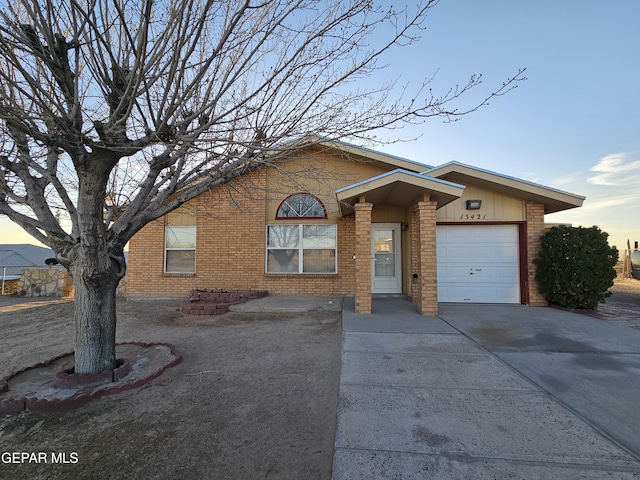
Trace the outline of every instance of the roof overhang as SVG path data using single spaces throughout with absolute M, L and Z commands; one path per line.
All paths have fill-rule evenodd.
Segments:
M 439 208 L 461 197 L 464 191 L 465 186 L 443 180 L 429 177 L 399 169 L 394 170 L 336 190 L 336 194 L 343 216 L 352 212 L 354 205 L 364 197 L 364 201 L 377 205 L 385 203 L 407 208 L 428 196 L 429 200 L 437 202 Z
M 430 166 L 400 157 L 373 150 L 369 148 L 348 143 L 343 141 L 331 139 L 316 135 L 307 135 L 291 140 L 281 145 L 280 149 L 274 148 L 274 153 L 281 153 L 280 150 L 285 151 L 289 151 L 293 148 L 312 148 L 337 152 L 343 155 L 348 155 L 358 157 L 363 161 L 383 164 L 386 168 L 391 167 L 417 173 L 431 167 Z
M 582 206 L 585 197 L 566 192 L 523 180 L 480 169 L 456 162 L 452 162 L 422 172 L 421 174 L 467 185 L 473 185 L 512 197 L 536 202 L 544 205 L 545 214 L 558 212 Z

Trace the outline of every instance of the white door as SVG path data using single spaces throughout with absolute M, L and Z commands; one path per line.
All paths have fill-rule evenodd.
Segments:
M 437 227 L 437 246 L 438 300 L 442 302 L 502 303 L 520 303 L 519 261 L 518 250 L 518 225 L 442 225 Z
M 387 223 L 383 224 L 372 224 L 372 293 L 402 293 L 402 288 L 400 234 L 401 231 L 399 223 Z

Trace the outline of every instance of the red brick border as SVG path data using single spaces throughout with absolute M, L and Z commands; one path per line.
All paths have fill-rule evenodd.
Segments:
M 181 307 L 181 312 L 186 314 L 195 315 L 220 315 L 228 312 L 231 305 L 240 304 L 252 299 L 262 298 L 267 296 L 268 292 L 264 290 L 253 290 L 232 292 L 224 291 L 191 290 L 188 295 L 188 299 L 183 301 Z
M 93 374 L 73 374 L 73 369 L 61 371 L 56 373 L 56 378 L 54 383 L 57 387 L 64 388 L 84 387 L 95 386 L 116 382 L 125 377 L 131 370 L 131 363 L 127 358 L 117 359 L 117 365 L 115 369 Z
M 172 358 L 168 363 L 162 365 L 144 377 L 134 380 L 136 381 L 100 385 L 97 387 L 93 384 L 69 397 L 52 399 L 28 397 L 14 398 L 2 398 L 9 392 L 8 383 L 11 379 L 26 371 L 46 366 L 57 360 L 67 356 L 72 356 L 73 352 L 62 354 L 45 361 L 17 371 L 0 380 L 0 415 L 16 414 L 26 410 L 37 412 L 50 412 L 66 410 L 76 408 L 104 395 L 118 393 L 140 387 L 160 375 L 163 371 L 176 365 L 182 360 L 182 355 L 173 344 L 154 342 L 150 343 L 140 342 L 123 342 L 116 345 L 137 345 L 142 347 L 165 346 L 169 348 Z M 118 369 L 107 372 L 114 383 L 125 378 L 131 367 L 130 363 L 127 369 L 124 365 Z

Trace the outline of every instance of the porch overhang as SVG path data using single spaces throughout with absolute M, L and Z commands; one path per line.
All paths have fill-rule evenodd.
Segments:
M 397 169 L 336 190 L 336 195 L 343 216 L 353 213 L 353 207 L 364 196 L 365 201 L 375 205 L 385 203 L 407 208 L 428 196 L 429 200 L 437 202 L 437 207 L 439 208 L 461 197 L 465 187 L 459 184 L 399 169 Z

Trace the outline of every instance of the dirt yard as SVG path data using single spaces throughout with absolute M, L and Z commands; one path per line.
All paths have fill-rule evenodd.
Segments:
M 640 329 L 640 280 L 632 279 L 616 279 L 614 285 L 610 290 L 612 295 L 606 299 L 605 304 L 600 304 L 594 316 L 603 320 L 633 328 Z
M 191 317 L 177 312 L 178 302 L 122 301 L 119 305 L 118 341 L 171 342 L 184 354 L 184 361 L 140 389 L 103 397 L 75 410 L 50 414 L 23 413 L 19 415 L 0 417 L 0 455 L 25 452 L 36 455 L 28 459 L 45 461 L 18 464 L 0 461 L 0 479 L 157 479 L 172 478 L 240 480 L 269 479 L 330 480 L 331 474 L 340 364 L 341 333 L 340 312 L 318 311 L 302 314 L 230 313 L 220 317 Z M 0 377 L 73 349 L 72 305 L 69 301 L 5 298 L 0 299 Z M 617 281 L 607 302 L 598 309 L 599 318 L 640 329 L 640 280 Z
M 177 312 L 178 302 L 121 301 L 118 308 L 118 341 L 168 342 L 177 346 L 184 356 L 183 361 L 140 389 L 103 397 L 75 410 L 49 414 L 24 413 L 0 418 L 0 478 L 23 479 L 147 479 L 170 478 L 245 479 L 330 479 L 331 473 L 339 378 L 341 338 L 340 312 L 321 311 L 302 314 L 230 313 L 220 317 L 190 317 Z M 63 301 L 47 302 L 32 301 L 11 306 L 4 302 L 0 320 L 0 377 L 73 349 L 72 303 Z M 34 454 L 24 463 L 14 463 L 16 451 Z

